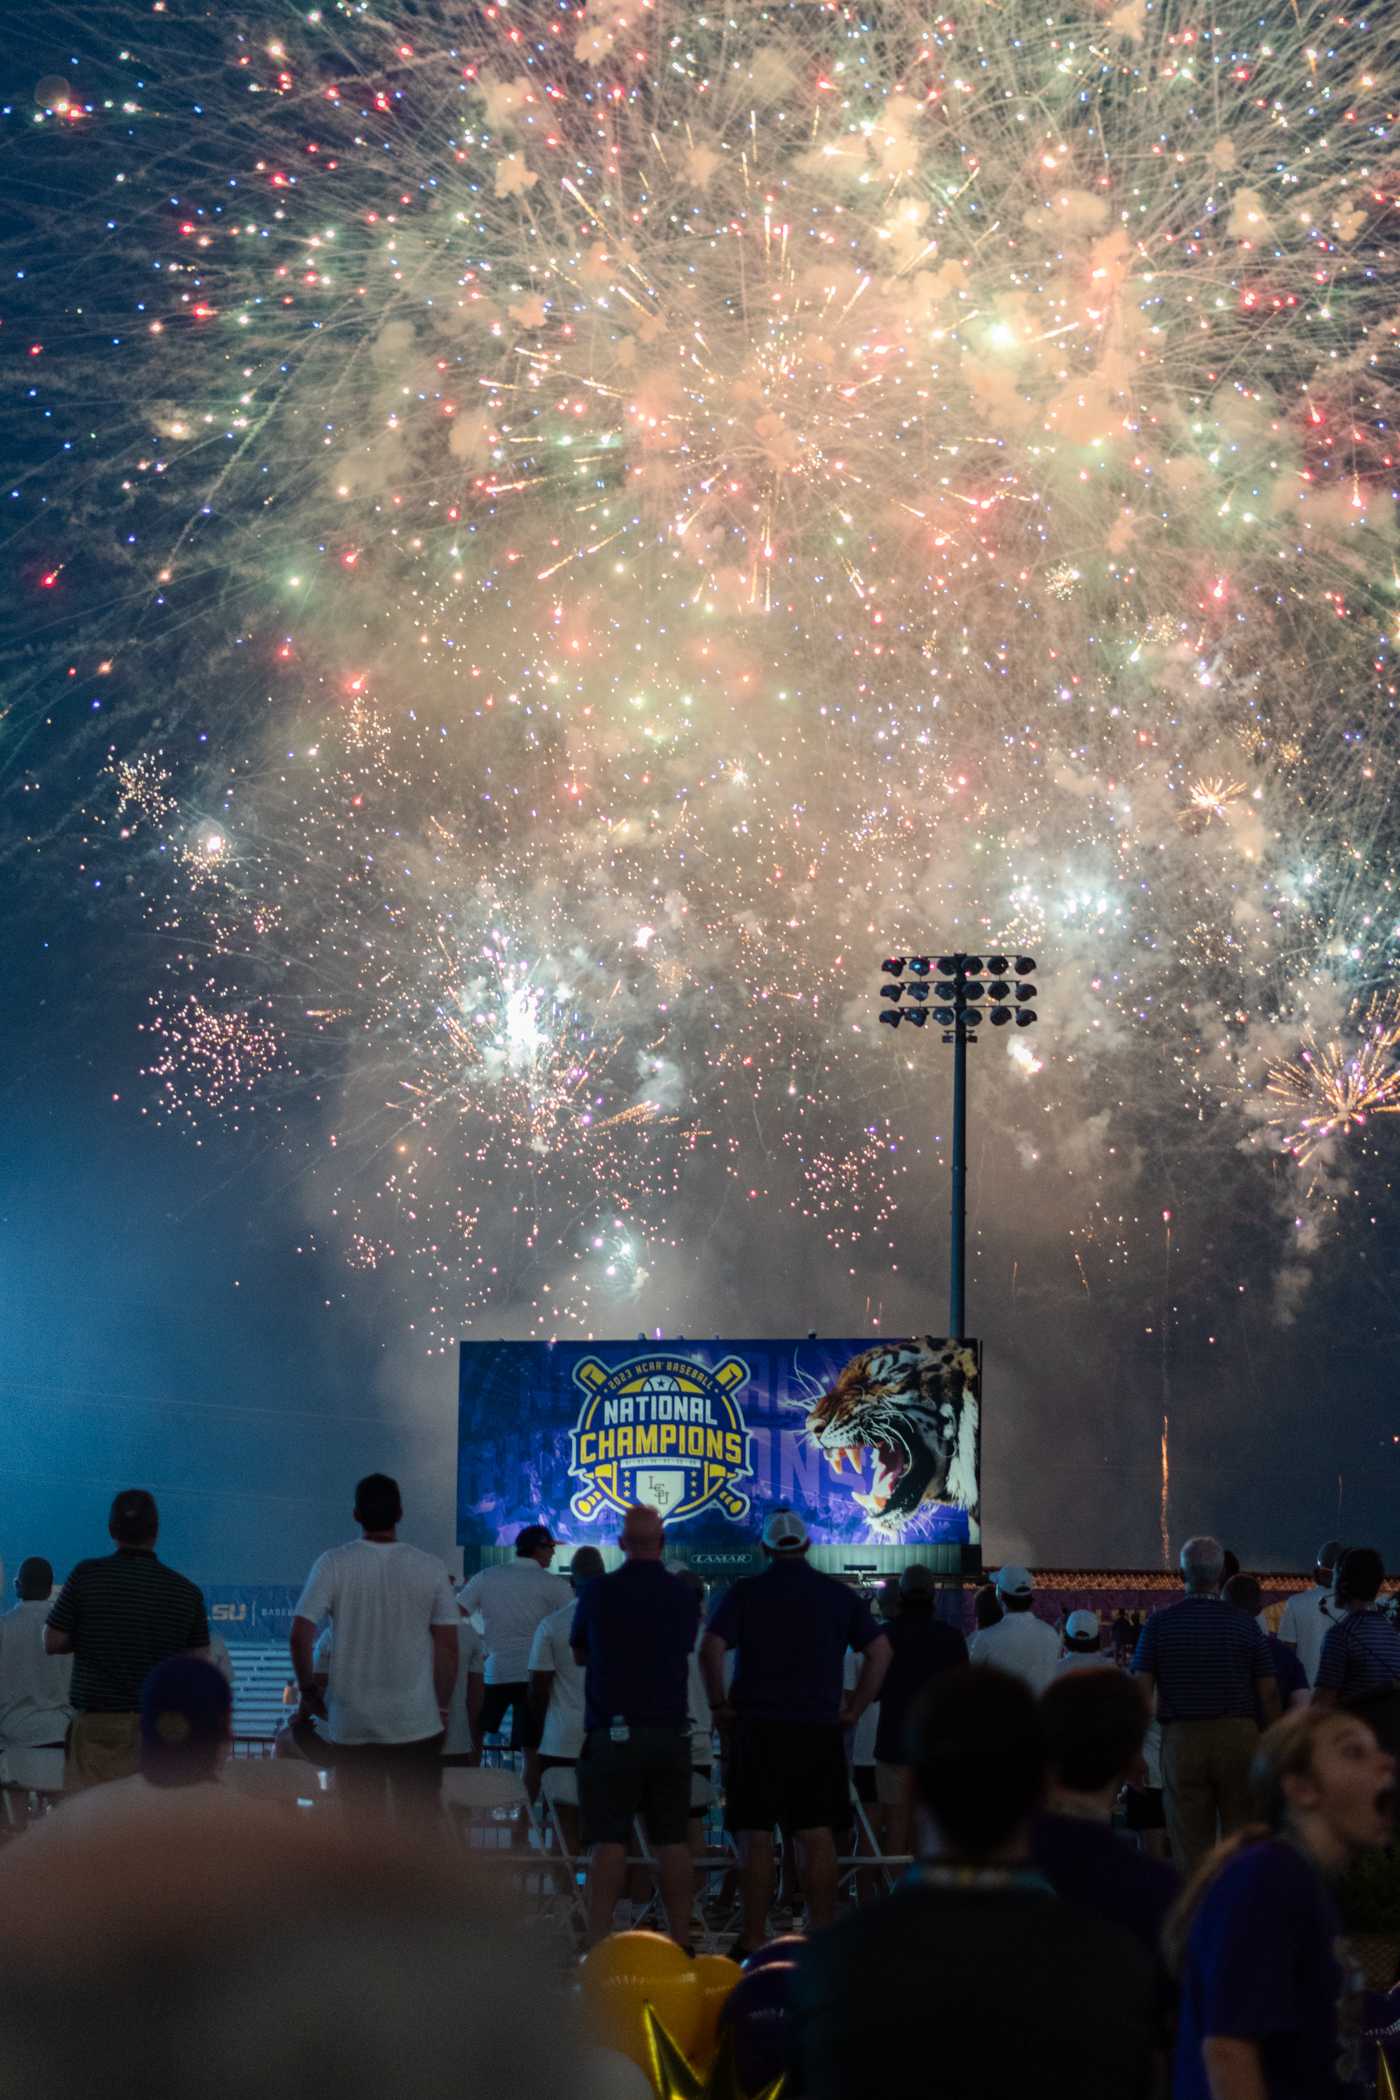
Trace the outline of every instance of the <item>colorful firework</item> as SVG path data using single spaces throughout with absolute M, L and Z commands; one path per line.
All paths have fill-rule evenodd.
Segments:
M 1285 1132 L 1285 1147 L 1303 1166 L 1332 1140 L 1366 1128 L 1374 1118 L 1400 1113 L 1400 993 L 1390 989 L 1356 1005 L 1348 1020 L 1348 1040 L 1336 1035 L 1320 1042 L 1310 1029 L 1296 1058 L 1276 1064 L 1270 1071 L 1267 1090 L 1279 1105 L 1270 1119 Z
M 108 769 L 81 836 L 107 831 L 160 936 L 160 1098 L 192 1117 L 314 1101 L 318 1119 L 283 1117 L 313 1214 L 333 1222 L 353 1267 L 395 1271 L 446 1337 L 495 1300 L 544 1333 L 588 1323 L 622 1278 L 660 1323 L 684 1304 L 656 1252 L 696 1242 L 716 1215 L 758 1274 L 784 1216 L 862 1293 L 901 1257 L 898 1222 L 939 1158 L 925 1072 L 870 1025 L 868 969 L 886 946 L 1015 941 L 1050 960 L 1044 1029 L 997 1074 L 1002 1152 L 986 1164 L 989 1201 L 1044 1237 L 1068 1292 L 1125 1279 L 1161 1215 L 1148 1176 L 1184 1168 L 1213 1203 L 1257 1206 L 1240 1089 L 1322 984 L 1376 982 L 1394 959 L 1396 249 L 1400 173 L 1385 25 L 1306 4 L 1267 24 L 1237 0 L 1206 22 L 1175 1 L 954 16 L 832 3 L 684 12 L 668 4 L 290 9 L 212 51 L 206 26 L 165 1 L 120 25 L 100 94 L 48 78 L 12 147 L 40 209 L 21 257 L 34 323 L 25 407 L 46 433 L 13 502 Z M 64 736 L 48 661 L 16 679 L 6 734 L 13 777 L 43 811 L 43 739 Z M 1018 1176 L 1054 1193 L 1027 1222 Z

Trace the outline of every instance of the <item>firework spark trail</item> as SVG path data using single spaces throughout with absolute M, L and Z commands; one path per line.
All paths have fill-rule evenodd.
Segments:
M 1170 1441 L 1171 1419 L 1170 1354 L 1173 1311 L 1171 1301 L 1171 1272 L 1173 1245 L 1172 1212 L 1163 1211 L 1163 1270 L 1161 1316 L 1161 1402 L 1159 1536 L 1164 1570 L 1171 1569 L 1170 1492 Z
M 928 1105 L 910 1061 L 867 1026 L 866 967 L 888 945 L 1016 943 L 1054 956 L 1053 1031 L 1001 1081 L 1011 1142 L 1047 1188 L 1070 1288 L 1114 1284 L 1154 1228 L 1140 1161 L 1163 1157 L 1223 1206 L 1246 1205 L 1272 1161 L 1238 1151 L 1279 1027 L 1391 971 L 1398 934 L 1392 851 L 1397 156 L 1384 27 L 1304 4 L 1266 27 L 1238 0 L 1207 26 L 1176 5 L 1005 9 L 963 22 L 914 10 L 756 6 L 738 15 L 591 0 L 579 10 L 291 11 L 218 54 L 176 11 L 122 21 L 112 97 L 45 99 L 11 144 L 32 195 L 100 256 L 79 296 L 43 221 L 21 259 L 36 320 L 26 412 L 48 418 L 30 529 L 65 662 L 101 698 L 106 793 L 81 818 L 123 854 L 169 959 L 155 1076 L 167 1111 L 190 1117 L 316 1095 L 328 1119 L 306 1185 L 361 1267 L 398 1263 L 447 1335 L 491 1299 L 529 1299 L 540 1332 L 588 1323 L 649 1267 L 600 1257 L 621 1215 L 637 1248 L 687 1237 L 696 1162 L 711 1161 L 749 1207 L 755 1259 L 776 1206 L 877 1266 L 894 1259 Z M 21 785 L 52 703 L 41 675 L 17 685 L 5 737 Z M 111 578 L 113 611 L 84 611 L 83 569 Z

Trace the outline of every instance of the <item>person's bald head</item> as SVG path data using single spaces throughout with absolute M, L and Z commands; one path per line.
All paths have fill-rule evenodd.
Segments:
M 664 1537 L 664 1528 L 660 1515 L 654 1508 L 638 1504 L 629 1508 L 625 1516 L 619 1540 L 623 1553 L 630 1559 L 660 1559 L 662 1552 Z

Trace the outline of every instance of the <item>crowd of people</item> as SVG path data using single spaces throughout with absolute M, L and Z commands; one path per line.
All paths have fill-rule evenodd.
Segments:
M 637 1831 L 644 1834 L 667 1931 L 685 1949 L 696 1934 L 697 1805 L 718 1787 L 738 1885 L 737 1961 L 756 1956 L 770 1936 L 779 1874 L 805 1916 L 790 2012 L 790 2095 L 822 2100 L 881 2093 L 1013 2094 L 1059 2064 L 1088 2092 L 1195 2100 L 1317 2100 L 1361 2091 L 1361 2032 L 1334 1892 L 1347 1867 L 1392 1843 L 1400 1722 L 1400 1635 L 1382 1603 L 1385 1568 L 1372 1548 L 1322 1547 L 1311 1587 L 1266 1626 L 1259 1585 L 1209 1536 L 1181 1547 L 1182 1598 L 1149 1615 L 1132 1642 L 1082 1608 L 1057 1628 L 1039 1612 L 1031 1572 L 1008 1564 L 979 1596 L 969 1639 L 930 1570 L 911 1564 L 875 1596 L 816 1569 L 801 1516 L 777 1508 L 762 1530 L 763 1567 L 707 1601 L 693 1572 L 667 1566 L 662 1518 L 644 1506 L 626 1512 L 612 1573 L 595 1548 L 578 1548 L 562 1577 L 549 1530 L 526 1525 L 510 1559 L 478 1571 L 456 1592 L 441 1561 L 398 1537 L 403 1509 L 396 1482 L 371 1474 L 355 1490 L 356 1537 L 325 1552 L 310 1570 L 292 1619 L 290 1653 L 299 1702 L 281 1749 L 331 1771 L 344 1834 L 376 1862 L 391 1839 L 432 1859 L 443 1769 L 515 1752 L 532 1803 L 552 1771 L 571 1773 L 565 1835 L 587 1859 L 587 1934 L 595 1944 L 626 1922 Z M 111 1505 L 111 1553 L 80 1563 L 58 1590 L 46 1561 L 25 1560 L 0 1629 L 0 1749 L 63 1749 L 64 1793 L 56 1810 L 0 1853 L 0 1880 L 23 1858 L 114 1845 L 131 1820 L 258 1854 L 263 1841 L 219 1800 L 232 1708 L 198 1588 L 159 1559 L 156 1503 L 135 1489 Z

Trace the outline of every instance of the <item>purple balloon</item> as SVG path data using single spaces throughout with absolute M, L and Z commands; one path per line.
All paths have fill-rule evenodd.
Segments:
M 741 2086 L 748 2094 L 758 2093 L 775 2080 L 787 2068 L 789 2048 L 788 2026 L 791 1989 L 797 1971 L 795 1962 L 773 1959 L 746 1973 L 733 1989 L 720 2012 L 720 2031 L 732 2034 L 734 2068 Z
M 776 1962 L 790 1963 L 794 1961 L 806 1943 L 805 1935 L 798 1933 L 788 1933 L 776 1937 L 746 1957 L 741 1965 L 747 1973 Z

